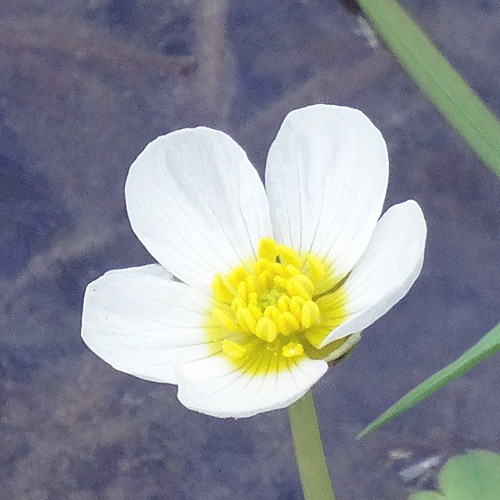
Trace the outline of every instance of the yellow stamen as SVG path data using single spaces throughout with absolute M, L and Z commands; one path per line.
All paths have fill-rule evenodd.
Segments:
M 301 271 L 296 267 L 290 264 L 289 263 L 286 267 L 286 269 L 290 276 L 296 276 L 301 274 Z
M 233 358 L 238 359 L 242 357 L 246 353 L 246 349 L 243 346 L 225 338 L 222 343 L 222 348 L 224 353 Z
M 345 307 L 347 302 L 342 284 L 329 292 L 335 283 L 332 264 L 313 254 L 300 254 L 285 245 L 280 245 L 273 239 L 268 237 L 261 240 L 257 259 L 249 259 L 233 269 L 228 275 L 216 275 L 212 282 L 213 302 L 207 318 L 206 329 L 210 347 L 215 355 L 222 355 L 238 369 L 244 370 L 248 375 L 281 371 L 302 360 L 306 355 L 313 359 L 324 359 L 323 352 L 319 346 L 333 329 L 343 322 L 347 315 Z
M 245 280 L 247 278 L 248 274 L 247 270 L 240 266 L 238 266 L 229 274 L 228 279 L 229 283 L 236 289 L 237 289 L 240 282 Z
M 296 296 L 295 296 L 291 299 L 290 304 L 290 311 L 296 318 L 298 322 L 300 322 L 302 317 L 302 306 L 304 305 L 305 301 L 302 297 Z
M 269 259 L 263 258 L 257 261 L 256 261 L 253 267 L 253 269 L 254 275 L 258 275 L 269 267 L 270 263 Z
M 305 330 L 304 335 L 307 340 L 314 348 L 319 349 L 319 347 L 328 334 L 329 330 L 324 331 L 326 329 L 317 327 L 315 328 Z
M 257 322 L 261 317 L 262 319 L 263 314 L 261 310 L 257 307 L 253 305 L 249 305 L 248 309 L 255 319 Z
M 240 297 L 236 297 L 232 302 L 231 305 L 231 309 L 234 315 L 235 313 L 236 315 L 237 310 L 246 306 L 246 302 L 242 299 Z
M 275 322 L 277 322 L 280 314 L 280 312 L 278 308 L 274 306 L 269 306 L 265 309 L 264 316 L 271 319 Z
M 230 303 L 234 298 L 234 294 L 228 288 L 225 282 L 220 274 L 216 274 L 212 282 L 212 290 L 216 299 L 222 302 L 226 303 Z
M 301 274 L 294 277 L 289 280 L 288 279 L 287 288 L 288 293 L 293 296 L 297 295 L 301 297 L 306 300 L 311 300 L 312 296 L 313 296 L 314 286 L 310 279 L 306 275 Z
M 279 253 L 282 261 L 293 266 L 297 268 L 301 267 L 302 262 L 297 252 L 290 248 L 284 245 L 278 245 Z
M 278 299 L 277 306 L 280 312 L 286 312 L 290 310 L 290 304 L 291 300 L 289 296 L 285 295 L 283 295 Z
M 238 286 L 237 293 L 237 297 L 242 299 L 245 303 L 248 297 L 247 292 L 248 294 L 247 286 L 247 282 L 245 281 L 241 281 Z
M 248 304 L 253 306 L 257 306 L 258 302 L 258 297 L 259 297 L 258 293 L 254 292 L 250 292 L 249 294 L 248 292 Z
M 314 325 L 315 325 L 320 315 L 320 311 L 318 306 L 315 302 L 311 301 L 306 301 L 302 307 L 301 319 L 301 323 L 304 328 L 309 328 Z
M 269 271 L 267 270 L 263 270 L 259 275 L 257 279 L 259 291 L 263 291 L 267 289 L 270 285 L 272 281 L 271 275 Z
M 225 312 L 218 308 L 213 309 L 213 316 L 220 324 L 222 326 L 232 331 L 236 331 L 238 330 L 238 326 Z
M 273 342 L 277 338 L 278 332 L 276 323 L 272 320 L 266 317 L 263 317 L 258 320 L 255 333 L 257 337 L 269 343 Z
M 247 285 L 247 289 L 249 294 L 251 293 L 255 293 L 257 290 L 257 288 L 254 280 L 253 277 L 249 276 L 246 281 Z
M 325 274 L 325 267 L 322 261 L 312 254 L 307 254 L 306 260 L 309 266 L 310 272 L 310 278 L 313 283 L 317 283 Z
M 260 242 L 258 254 L 260 259 L 266 259 L 271 262 L 275 261 L 278 254 L 278 246 L 276 242 L 273 238 L 267 237 L 263 237 Z
M 285 288 L 287 287 L 288 279 L 285 278 L 281 276 L 278 275 L 274 277 L 273 281 L 276 285 L 280 287 Z
M 297 320 L 293 314 L 289 312 L 282 312 L 278 318 L 277 324 L 280 332 L 283 335 L 288 336 L 290 335 L 299 329 L 299 324 Z
M 256 320 L 252 314 L 247 308 L 241 308 L 237 310 L 236 316 L 239 322 L 243 329 L 252 333 L 255 333 L 256 324 Z

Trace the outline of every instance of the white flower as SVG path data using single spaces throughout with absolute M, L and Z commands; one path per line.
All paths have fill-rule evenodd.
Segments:
M 327 370 L 329 361 L 342 355 L 359 340 L 359 332 L 374 322 L 406 294 L 421 270 L 427 228 L 419 205 L 412 200 L 392 207 L 380 218 L 388 180 L 387 150 L 381 134 L 363 113 L 349 108 L 317 104 L 288 114 L 268 154 L 265 189 L 243 150 L 227 134 L 202 127 L 172 132 L 151 142 L 131 166 L 125 189 L 127 209 L 133 230 L 159 264 L 111 271 L 89 285 L 84 298 L 82 337 L 92 351 L 119 370 L 152 381 L 177 384 L 179 401 L 190 409 L 219 417 L 244 417 L 287 406 L 302 396 Z

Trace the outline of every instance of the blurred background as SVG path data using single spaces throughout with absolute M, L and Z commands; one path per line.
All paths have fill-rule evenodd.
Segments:
M 179 128 L 203 124 L 224 130 L 241 144 L 262 175 L 267 151 L 284 116 L 292 109 L 318 102 L 346 105 L 362 109 L 382 131 L 388 143 L 391 167 L 387 206 L 412 198 L 422 205 L 430 229 L 423 273 L 406 298 L 370 328 L 349 360 L 331 370 L 314 388 L 318 416 L 338 500 L 401 500 L 420 487 L 433 487 L 439 467 L 452 454 L 476 447 L 500 452 L 500 372 L 497 355 L 393 422 L 360 442 L 354 436 L 379 414 L 418 383 L 459 356 L 500 320 L 500 185 L 437 112 L 385 48 L 342 3 L 334 0 L 2 0 L 0 4 L 0 492 L 5 500 L 163 500 L 302 499 L 285 409 L 242 420 L 218 420 L 188 411 L 176 399 L 176 387 L 142 381 L 114 371 L 83 346 L 79 333 L 84 286 L 109 269 L 139 265 L 153 261 L 129 229 L 122 190 L 129 165 L 152 138 Z M 401 2 L 492 109 L 500 117 L 500 3 L 496 0 L 405 0 Z

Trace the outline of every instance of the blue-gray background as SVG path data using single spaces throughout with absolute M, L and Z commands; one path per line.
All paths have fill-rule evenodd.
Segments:
M 351 359 L 328 373 L 313 389 L 327 457 L 339 500 L 402 500 L 418 486 L 433 486 L 436 469 L 412 473 L 411 466 L 480 446 L 500 453 L 500 370 L 495 356 L 361 443 L 353 438 L 369 422 L 413 386 L 454 359 L 499 321 L 500 275 L 500 187 L 496 178 L 487 170 L 426 99 L 383 46 L 372 47 L 354 16 L 333 0 L 1 0 L 0 11 L 0 497 L 9 500 L 158 500 L 301 499 L 286 410 L 242 420 L 218 420 L 187 411 L 176 401 L 176 387 L 145 382 L 114 371 L 85 348 L 79 337 L 82 297 L 86 284 L 107 270 L 152 262 L 128 226 L 122 189 L 130 162 L 153 137 L 182 127 L 203 124 L 226 130 L 244 147 L 261 174 L 267 150 L 286 112 L 317 101 L 360 107 L 384 133 L 390 151 L 391 169 L 387 206 L 414 197 L 424 209 L 430 230 L 423 273 L 407 297 L 367 331 Z M 402 2 L 496 114 L 500 116 L 500 3 L 496 0 L 407 0 Z

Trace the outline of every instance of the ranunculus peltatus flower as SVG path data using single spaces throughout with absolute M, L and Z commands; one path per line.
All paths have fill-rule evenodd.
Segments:
M 147 146 L 130 168 L 125 191 L 127 210 L 133 230 L 159 264 L 110 271 L 87 286 L 83 308 L 82 337 L 91 350 L 118 370 L 152 381 L 177 384 L 179 401 L 190 409 L 219 417 L 244 417 L 290 405 L 299 398 L 327 371 L 329 362 L 343 355 L 360 339 L 360 332 L 384 314 L 406 294 L 421 270 L 427 228 L 420 207 L 412 200 L 393 206 L 380 218 L 388 180 L 387 148 L 380 132 L 362 112 L 349 108 L 318 104 L 291 112 L 284 121 L 268 153 L 265 189 L 244 151 L 227 134 L 204 127 L 180 130 L 158 138 Z

